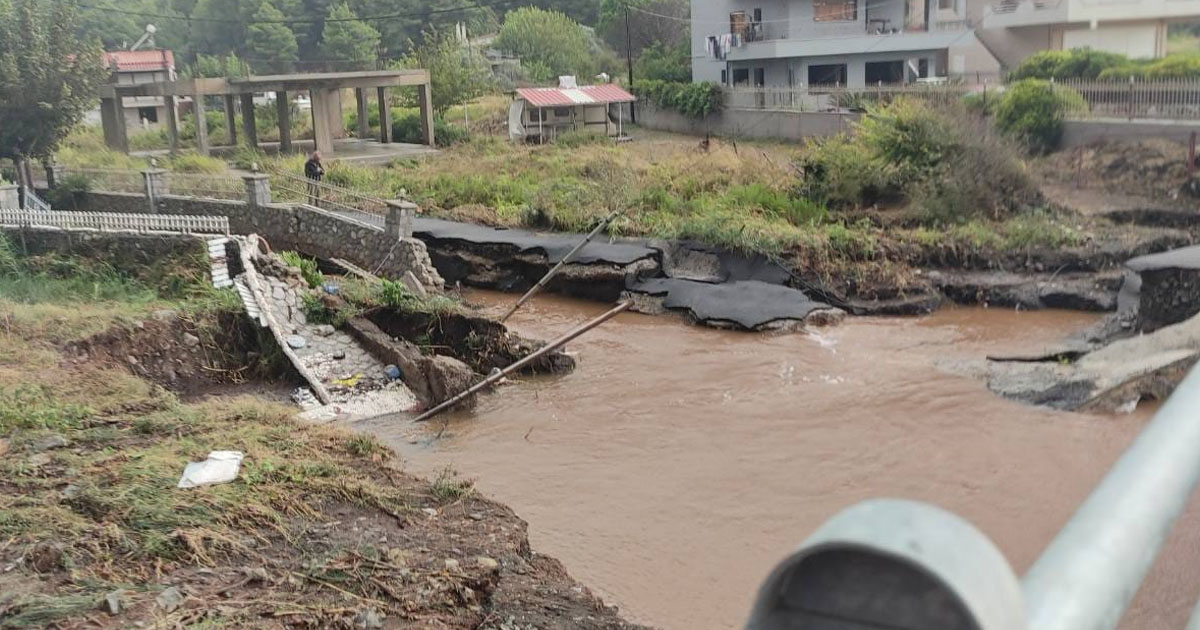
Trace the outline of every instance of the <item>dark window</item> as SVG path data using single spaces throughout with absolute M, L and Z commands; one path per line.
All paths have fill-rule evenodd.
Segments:
M 720 81 L 722 85 L 728 85 L 728 71 L 723 69 L 721 72 L 721 77 Z
M 867 85 L 888 84 L 898 84 L 904 82 L 904 61 L 890 61 L 888 62 L 869 62 L 865 64 L 865 80 Z
M 929 59 L 920 59 L 918 62 L 918 74 L 919 78 L 927 78 L 930 76 L 929 71 Z
M 813 6 L 814 12 L 814 21 L 820 22 L 829 21 L 857 21 L 857 0 L 814 0 Z
M 536 122 L 545 122 L 547 119 L 546 113 L 544 109 L 533 109 L 530 113 L 530 117 L 531 121 Z
M 754 85 L 757 87 L 765 87 L 765 68 L 754 68 Z
M 572 110 L 569 108 L 555 108 L 554 113 L 555 117 L 562 118 L 569 118 L 572 114 Z
M 740 85 L 747 85 L 750 81 L 749 69 L 733 69 L 733 83 L 735 86 Z
M 828 65 L 810 65 L 808 68 L 808 83 L 812 86 L 842 86 L 846 85 L 847 67 L 845 64 L 830 64 Z
M 953 10 L 956 8 L 956 4 L 955 0 L 938 0 L 938 6 L 939 10 Z
M 158 123 L 158 111 L 156 107 L 139 107 L 138 112 L 139 118 L 150 123 Z
M 753 11 L 753 19 L 755 23 L 761 23 L 763 18 L 762 15 L 762 8 L 755 8 Z

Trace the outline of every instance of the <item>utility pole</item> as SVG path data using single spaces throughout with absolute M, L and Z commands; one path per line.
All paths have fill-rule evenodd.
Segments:
M 630 2 L 633 0 L 625 0 L 625 23 L 628 73 L 628 83 L 631 90 L 633 89 L 634 77 L 634 71 L 632 53 L 632 45 L 630 21 Z M 631 123 L 636 124 L 636 102 L 630 102 L 630 115 Z

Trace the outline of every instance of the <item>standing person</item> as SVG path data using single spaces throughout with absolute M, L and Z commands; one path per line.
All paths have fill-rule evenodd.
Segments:
M 309 182 L 308 188 L 310 204 L 316 206 L 320 199 L 320 188 L 319 183 L 325 174 L 325 170 L 321 161 L 321 157 L 319 151 L 314 151 L 304 165 L 304 173 Z

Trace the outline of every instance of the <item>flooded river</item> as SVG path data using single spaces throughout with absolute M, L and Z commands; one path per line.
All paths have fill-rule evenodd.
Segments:
M 931 502 L 964 516 L 993 539 L 1020 573 L 1027 568 L 1147 420 L 1145 412 L 1113 418 L 1032 409 L 992 395 L 979 380 L 942 370 L 938 362 L 1036 350 L 1093 320 L 1093 316 L 1055 312 L 1017 313 L 1007 310 L 951 309 L 923 319 L 854 319 L 818 335 L 752 335 L 691 327 L 673 319 L 624 314 L 570 346 L 580 357 L 579 370 L 567 377 L 525 380 L 483 399 L 475 414 L 454 414 L 442 440 L 428 440 L 439 426 L 417 428 L 406 420 L 378 419 L 358 426 L 383 437 L 405 457 L 409 471 L 432 476 L 448 465 L 477 481 L 480 492 L 509 505 L 529 523 L 533 549 L 561 560 L 573 575 L 633 620 L 667 630 L 730 629 L 743 625 L 755 590 L 772 566 L 830 516 L 855 502 L 872 497 L 903 497 Z M 1182 628 L 1200 589 L 1200 513 L 1193 507 L 1185 516 L 1123 626 L 1140 630 Z M 528 337 L 550 338 L 607 309 L 602 305 L 541 296 L 514 318 L 513 327 Z M 468 298 L 499 310 L 516 298 L 477 292 Z

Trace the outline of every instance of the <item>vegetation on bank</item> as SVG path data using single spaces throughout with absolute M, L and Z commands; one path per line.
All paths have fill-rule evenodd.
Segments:
M 1092 80 L 1125 79 L 1133 78 L 1144 79 L 1167 79 L 1200 78 L 1200 51 L 1175 52 L 1159 59 L 1133 59 L 1121 54 L 1098 51 L 1088 48 L 1077 49 L 1041 51 L 1031 56 L 1010 73 L 1010 80 L 1034 79 L 1051 80 L 1079 79 Z

